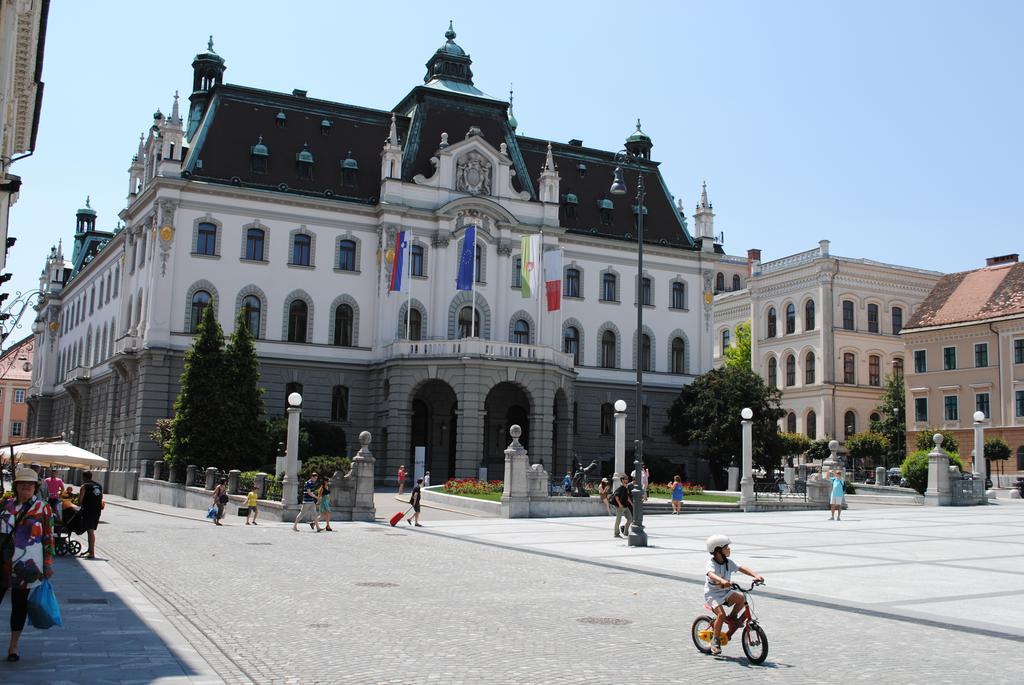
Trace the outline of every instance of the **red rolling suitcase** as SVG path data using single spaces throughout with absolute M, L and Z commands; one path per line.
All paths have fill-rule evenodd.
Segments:
M 396 526 L 398 522 L 400 522 L 405 515 L 410 512 L 398 512 L 391 517 L 389 522 L 392 527 Z

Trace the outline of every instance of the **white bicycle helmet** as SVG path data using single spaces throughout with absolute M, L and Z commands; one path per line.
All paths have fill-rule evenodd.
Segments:
M 731 544 L 730 538 L 724 535 L 716 534 L 707 538 L 706 543 L 706 547 L 709 554 L 714 554 L 717 549 Z

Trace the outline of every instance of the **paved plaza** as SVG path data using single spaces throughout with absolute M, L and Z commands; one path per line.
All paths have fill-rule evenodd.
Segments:
M 100 561 L 57 560 L 56 589 L 65 606 L 66 629 L 25 633 L 20 664 L 0 664 L 1 683 L 344 683 L 663 683 L 697 679 L 792 683 L 869 681 L 910 683 L 1019 682 L 1024 655 L 1024 505 L 1010 502 L 979 509 L 900 507 L 849 510 L 837 524 L 823 512 L 658 516 L 647 519 L 652 548 L 631 549 L 612 537 L 610 518 L 531 520 L 484 519 L 424 509 L 424 528 L 391 528 L 382 521 L 402 504 L 378 495 L 378 523 L 337 524 L 334 533 L 292 532 L 289 524 L 267 522 L 254 528 L 234 518 L 218 529 L 202 519 L 202 513 L 113 499 L 100 530 Z M 711 532 L 724 532 L 734 539 L 734 557 L 764 574 L 769 584 L 755 596 L 755 606 L 771 645 L 764 666 L 749 666 L 734 643 L 718 658 L 698 654 L 689 639 L 690 622 L 700 610 L 704 539 Z

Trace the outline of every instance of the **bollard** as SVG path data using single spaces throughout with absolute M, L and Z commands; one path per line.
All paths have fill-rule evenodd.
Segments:
M 239 484 L 241 471 L 237 469 L 233 469 L 228 472 L 227 490 L 228 494 L 239 494 Z
M 153 463 L 153 478 L 156 480 L 165 480 L 165 473 L 166 463 L 161 461 L 157 461 Z
M 254 490 L 258 499 L 265 499 L 266 493 L 266 482 L 268 474 L 260 472 L 255 475 L 254 482 Z
M 212 491 L 216 485 L 217 469 L 214 467 L 208 467 L 206 470 L 205 485 L 205 489 Z
M 186 480 L 185 485 L 188 486 L 193 487 L 197 486 L 199 477 L 199 467 L 193 464 L 186 467 Z
M 170 463 L 168 469 L 168 481 L 172 483 L 178 483 L 178 475 L 179 469 L 178 464 Z
M 150 460 L 140 460 L 140 477 L 145 478 L 150 478 L 152 473 L 152 466 L 153 462 Z
M 876 467 L 875 472 L 875 485 L 887 485 L 887 475 L 885 467 Z

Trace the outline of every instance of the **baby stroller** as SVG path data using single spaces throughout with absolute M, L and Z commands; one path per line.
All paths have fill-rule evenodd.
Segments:
M 82 536 L 86 531 L 84 518 L 78 508 L 64 508 L 60 517 L 55 517 L 54 544 L 56 555 L 63 556 L 69 554 L 73 556 L 81 553 L 82 547 L 80 542 L 72 538 L 72 534 Z

